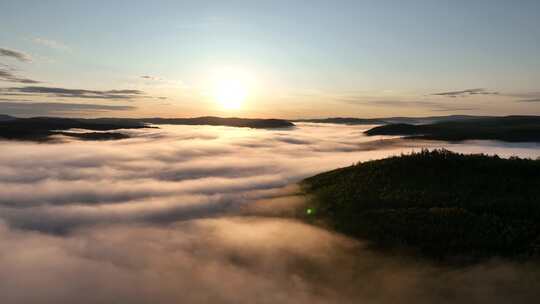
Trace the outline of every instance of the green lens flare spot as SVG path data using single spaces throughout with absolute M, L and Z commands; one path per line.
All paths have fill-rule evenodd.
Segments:
M 306 214 L 308 215 L 312 215 L 314 213 L 314 209 L 313 208 L 309 208 L 306 210 Z

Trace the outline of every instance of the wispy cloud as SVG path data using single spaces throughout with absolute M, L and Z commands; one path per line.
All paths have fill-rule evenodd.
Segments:
M 464 111 L 475 110 L 477 109 L 469 106 L 450 104 L 444 103 L 425 100 L 426 101 L 418 100 L 380 100 L 362 101 L 351 99 L 346 101 L 355 104 L 360 104 L 373 106 L 394 107 L 398 108 L 407 107 L 420 108 L 424 108 L 428 109 L 432 111 Z
M 506 96 L 517 98 L 516 102 L 525 102 L 523 103 L 529 102 L 533 103 L 536 102 L 540 102 L 540 92 L 521 92 L 517 93 L 516 92 L 512 93 L 506 94 Z
M 35 43 L 55 50 L 66 51 L 70 51 L 71 49 L 70 47 L 61 42 L 55 40 L 38 37 L 30 39 Z
M 0 56 L 3 56 L 12 58 L 16 59 L 20 61 L 26 62 L 30 62 L 31 61 L 31 57 L 28 55 L 22 52 L 14 50 L 4 48 L 0 48 Z
M 14 71 L 10 69 L 2 68 L 0 65 L 0 81 L 29 84 L 36 84 L 41 82 L 34 80 L 26 78 L 16 76 L 13 72 Z
M 504 97 L 519 98 L 518 100 L 515 100 L 515 102 L 525 102 L 523 103 L 529 102 L 533 103 L 536 102 L 540 102 L 540 92 L 505 92 L 489 91 L 485 89 L 479 88 L 474 89 L 470 89 L 459 91 L 455 91 L 445 92 L 430 94 L 432 96 L 443 96 L 452 98 L 461 97 L 465 97 L 477 95 L 496 95 Z
M 420 107 L 429 108 L 433 111 L 456 111 L 471 110 L 475 110 L 476 108 L 460 106 L 455 105 L 430 101 L 388 101 L 383 101 L 373 102 L 376 103 L 388 105 L 406 107 Z
M 209 17 L 198 21 L 194 21 L 190 23 L 185 23 L 178 26 L 178 29 L 185 30 L 206 30 L 217 27 L 222 27 L 226 24 L 223 19 L 215 17 Z
M 163 80 L 162 78 L 154 76 L 146 75 L 141 76 L 139 77 L 146 80 L 150 80 L 157 81 Z
M 0 81 L 16 83 L 35 84 L 40 83 L 40 81 L 18 76 L 15 73 L 17 70 L 9 65 L 0 62 Z M 31 60 L 30 56 L 26 54 L 19 51 L 4 48 L 0 48 L 0 56 L 11 58 L 24 62 L 30 62 Z
M 518 102 L 540 102 L 540 98 L 536 98 L 532 99 L 528 99 L 518 100 Z
M 477 88 L 473 89 L 469 89 L 458 91 L 454 91 L 435 93 L 434 93 L 430 95 L 437 96 L 442 96 L 454 98 L 459 97 L 464 97 L 476 95 L 499 95 L 499 92 L 487 91 L 486 89 L 480 88 Z
M 137 77 L 139 80 L 143 80 L 144 84 L 148 85 L 157 86 L 166 86 L 183 88 L 187 88 L 188 86 L 183 81 L 179 80 L 172 79 L 168 79 L 164 77 L 153 75 L 146 74 L 146 75 L 139 76 Z
M 478 110 L 478 108 L 470 107 L 449 107 L 445 108 L 431 109 L 432 111 L 439 112 L 446 112 L 463 111 L 469 111 Z
M 27 96 L 43 95 L 47 96 L 73 98 L 103 99 L 132 99 L 144 96 L 144 91 L 130 89 L 114 90 L 98 90 L 76 89 L 71 89 L 56 87 L 30 86 L 26 86 L 24 87 L 13 87 L 0 89 L 0 95 L 9 95 L 10 93 L 21 94 Z
M 403 107 L 437 107 L 441 105 L 440 103 L 437 103 L 429 101 L 418 101 L 398 100 L 375 100 L 371 101 L 364 101 L 360 103 L 378 106 L 382 106 Z
M 137 108 L 133 106 L 106 105 L 94 104 L 61 103 L 33 102 L 23 102 L 8 101 L 4 102 L 0 102 L 0 113 L 4 114 L 13 115 L 35 116 L 50 115 L 59 115 L 84 114 L 100 112 L 133 110 Z M 0 99 L 1 100 L 7 100 L 5 99 Z

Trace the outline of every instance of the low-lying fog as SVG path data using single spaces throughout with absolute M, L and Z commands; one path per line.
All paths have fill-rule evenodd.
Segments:
M 540 273 L 537 266 L 493 260 L 480 265 L 455 269 L 394 257 L 386 257 L 366 249 L 363 243 L 291 219 L 271 217 L 303 202 L 293 183 L 319 172 L 364 161 L 426 148 L 445 148 L 456 151 L 536 158 L 540 156 L 540 146 L 536 144 L 506 144 L 486 141 L 455 144 L 364 136 L 362 132 L 369 127 L 322 124 L 300 124 L 289 130 L 259 130 L 240 128 L 201 126 L 162 126 L 158 129 L 128 130 L 134 138 L 118 141 L 96 142 L 68 141 L 61 143 L 38 143 L 1 141 L 0 164 L 0 303 L 339 303 L 522 303 L 534 301 L 540 296 Z

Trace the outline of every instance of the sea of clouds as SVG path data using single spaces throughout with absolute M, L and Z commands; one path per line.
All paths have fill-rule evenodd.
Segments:
M 365 137 L 362 132 L 369 126 L 353 126 L 304 123 L 293 129 L 273 130 L 202 126 L 162 126 L 158 129 L 126 130 L 133 138 L 119 141 L 79 141 L 60 138 L 57 142 L 41 143 L 1 141 L 0 166 L 0 303 L 393 303 L 489 303 L 527 302 L 540 297 L 540 276 L 537 265 L 513 263 L 499 260 L 457 269 L 373 252 L 362 242 L 282 216 L 290 209 L 302 206 L 303 199 L 294 183 L 313 174 L 363 161 L 428 148 L 446 148 L 457 151 L 537 158 L 540 154 L 538 144 L 506 144 L 482 141 L 453 144 L 440 142 L 412 141 L 386 137 Z

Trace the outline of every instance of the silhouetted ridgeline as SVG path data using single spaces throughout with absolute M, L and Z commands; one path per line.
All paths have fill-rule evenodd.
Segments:
M 8 115 L 4 115 L 0 114 L 0 121 L 7 121 L 15 119 L 14 117 Z
M 470 120 L 441 122 L 432 124 L 415 125 L 409 124 L 391 124 L 372 128 L 364 133 L 370 136 L 375 135 L 400 135 L 409 138 L 417 138 L 437 140 L 457 141 L 478 139 L 479 140 L 498 140 L 512 142 L 540 142 L 540 117 L 536 116 L 509 116 L 505 117 L 496 117 Z
M 118 132 L 87 132 L 83 133 L 75 132 L 58 132 L 55 134 L 76 138 L 82 140 L 86 140 L 90 141 L 95 140 L 117 140 L 130 138 L 130 136 L 126 134 Z
M 122 129 L 141 128 L 145 128 L 144 124 L 129 121 L 119 122 L 101 122 L 97 120 L 87 119 L 75 119 L 44 117 L 37 117 L 33 118 L 17 118 L 0 120 L 0 138 L 6 139 L 23 140 L 42 141 L 49 140 L 51 135 L 65 135 L 82 139 L 91 140 L 106 140 L 127 138 L 128 136 L 124 134 L 115 132 L 70 133 L 62 132 L 71 129 L 82 129 L 96 131 L 105 131 Z
M 413 249 L 427 256 L 441 258 L 460 256 L 475 258 L 494 256 L 538 256 L 540 252 L 540 160 L 504 159 L 494 156 L 457 154 L 444 150 L 430 151 L 362 163 L 317 175 L 303 181 L 302 185 L 311 198 L 307 209 L 311 217 L 328 222 L 331 227 L 346 234 L 367 239 L 382 247 Z
M 270 129 L 273 128 L 285 128 L 294 127 L 294 124 L 286 120 L 278 119 L 260 119 L 238 118 L 225 118 L 209 116 L 204 117 L 186 118 L 104 118 L 90 119 L 94 122 L 105 123 L 116 123 L 120 124 L 125 123 L 148 124 L 163 125 L 163 124 L 178 125 L 205 125 L 220 126 L 241 127 Z
M 188 118 L 150 118 L 136 119 L 136 121 L 154 124 L 164 124 L 187 125 L 202 125 L 225 126 L 238 127 L 261 128 L 285 128 L 294 127 L 294 124 L 286 120 L 278 119 L 260 119 L 238 118 L 226 118 L 207 116 L 206 117 Z
M 128 138 L 128 135 L 118 132 L 103 132 L 77 133 L 61 132 L 71 129 L 82 129 L 94 131 L 106 131 L 123 129 L 146 128 L 150 124 L 202 125 L 241 127 L 258 128 L 285 128 L 292 127 L 295 125 L 285 120 L 275 119 L 256 119 L 234 118 L 207 117 L 191 118 L 143 118 L 139 119 L 125 118 L 113 118 L 79 119 L 46 117 L 24 118 L 17 118 L 5 115 L 0 115 L 0 138 L 7 139 L 42 141 L 49 140 L 51 135 L 63 135 L 77 138 L 85 140 L 112 140 Z
M 363 125 L 386 124 L 404 123 L 411 124 L 424 124 L 449 121 L 462 121 L 480 119 L 489 117 L 483 116 L 459 115 L 449 115 L 447 116 L 440 116 L 418 117 L 397 117 L 375 118 L 365 118 L 343 117 L 338 117 L 314 119 L 306 119 L 294 120 L 300 122 L 323 123 L 354 125 Z

